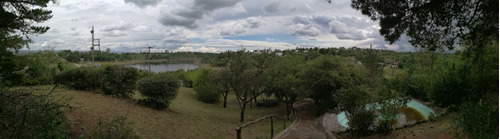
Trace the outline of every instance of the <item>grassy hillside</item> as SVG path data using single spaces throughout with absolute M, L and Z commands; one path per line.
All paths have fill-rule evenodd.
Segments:
M 166 111 L 159 111 L 137 105 L 133 99 L 127 100 L 119 99 L 90 92 L 60 89 L 54 95 L 69 97 L 72 105 L 78 108 L 66 114 L 73 127 L 71 130 L 73 136 L 77 137 L 86 132 L 90 131 L 96 126 L 99 119 L 110 120 L 117 116 L 126 116 L 128 120 L 135 123 L 134 127 L 134 131 L 143 138 L 236 138 L 235 127 L 240 126 L 239 117 L 239 107 L 234 95 L 228 97 L 228 108 L 223 108 L 221 104 L 206 104 L 196 100 L 195 92 L 190 88 L 180 88 L 179 94 Z M 270 120 L 268 119 L 243 129 L 242 134 L 242 138 L 270 138 Z M 245 117 L 245 122 L 251 121 L 268 114 L 285 111 L 284 105 L 273 108 L 253 108 L 247 109 Z M 277 134 L 283 129 L 283 121 L 274 120 L 274 133 Z M 286 127 L 292 122 L 287 121 Z

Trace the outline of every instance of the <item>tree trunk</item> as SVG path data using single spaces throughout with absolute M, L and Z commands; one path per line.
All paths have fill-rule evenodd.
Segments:
M 224 102 L 223 103 L 223 107 L 226 108 L 227 102 L 227 92 L 226 95 L 223 95 Z
M 244 116 L 245 110 L 247 103 L 243 103 L 243 106 L 241 107 L 240 120 L 241 124 L 244 120 Z

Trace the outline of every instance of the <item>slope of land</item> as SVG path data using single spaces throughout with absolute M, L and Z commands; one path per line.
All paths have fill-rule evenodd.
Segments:
M 228 108 L 223 108 L 220 103 L 214 104 L 207 104 L 196 100 L 195 92 L 190 88 L 181 87 L 178 95 L 167 110 L 159 111 L 137 105 L 133 99 L 125 100 L 86 91 L 79 91 L 58 89 L 55 94 L 72 98 L 69 103 L 78 108 L 66 114 L 72 125 L 71 133 L 74 138 L 90 131 L 96 126 L 99 119 L 108 120 L 118 116 L 126 116 L 128 120 L 134 123 L 134 130 L 141 138 L 236 138 L 235 128 L 241 124 L 239 121 L 239 109 L 238 104 L 234 96 L 228 96 Z M 270 138 L 270 120 L 268 119 L 243 129 L 242 134 L 242 138 Z M 247 108 L 245 118 L 245 122 L 253 120 L 266 115 L 278 112 L 285 112 L 284 105 L 272 108 Z M 274 133 L 276 134 L 283 130 L 282 121 L 279 121 L 279 126 L 275 126 Z M 287 127 L 291 122 L 287 122 Z

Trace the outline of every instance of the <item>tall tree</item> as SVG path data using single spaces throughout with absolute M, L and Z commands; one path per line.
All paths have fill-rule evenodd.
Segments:
M 250 103 L 257 97 L 264 93 L 264 85 L 266 77 L 263 71 L 258 70 L 252 63 L 255 62 L 250 56 L 245 53 L 245 50 L 242 50 L 235 53 L 232 59 L 229 64 L 229 74 L 231 74 L 231 87 L 235 94 L 238 101 L 241 112 L 240 113 L 240 122 L 244 122 L 244 115 L 246 107 Z
M 10 48 L 16 50 L 20 49 L 25 46 L 28 47 L 28 43 L 32 42 L 30 35 L 35 34 L 40 34 L 44 33 L 50 29 L 49 27 L 45 26 L 36 26 L 35 24 L 44 22 L 52 17 L 52 11 L 45 9 L 50 1 L 55 2 L 55 0 L 2 0 L 0 3 L 0 17 L 2 17 L 0 20 L 0 48 L 3 50 Z
M 453 49 L 459 41 L 473 46 L 468 49 L 473 52 L 482 52 L 485 46 L 498 40 L 498 22 L 499 18 L 498 11 L 499 0 L 424 0 L 402 1 L 372 0 L 352 0 L 351 6 L 355 9 L 360 10 L 364 15 L 368 16 L 373 20 L 379 20 L 381 28 L 379 33 L 384 36 L 386 40 L 392 43 L 398 40 L 404 34 L 409 36 L 409 42 L 416 47 L 428 48 L 430 50 L 435 50 L 444 46 L 449 49 Z
M 222 69 L 224 70 L 218 71 L 213 75 L 215 76 L 212 81 L 214 82 L 218 92 L 222 95 L 223 99 L 223 107 L 226 108 L 227 104 L 227 99 L 228 95 L 231 90 L 231 77 L 228 70 L 226 69 Z
M 32 42 L 29 35 L 36 34 L 41 34 L 46 32 L 50 28 L 45 26 L 37 26 L 34 24 L 43 22 L 51 18 L 52 11 L 45 9 L 50 1 L 55 2 L 55 0 L 0 0 L 0 55 L 0 82 L 10 82 L 10 79 L 14 79 L 12 76 L 14 71 L 20 70 L 18 68 L 14 68 L 13 56 L 10 50 L 14 50 L 16 51 L 24 47 L 28 47 L 28 43 Z
M 305 89 L 311 91 L 311 96 L 315 101 L 316 105 L 323 101 L 332 100 L 333 95 L 332 93 L 346 85 L 347 76 L 345 67 L 341 63 L 338 57 L 321 56 L 306 63 L 306 68 L 301 74 L 301 78 Z
M 301 57 L 291 56 L 292 57 L 281 58 L 274 60 L 274 64 L 270 68 L 269 72 L 269 77 L 266 84 L 267 85 L 266 89 L 266 93 L 270 93 L 268 95 L 274 94 L 277 98 L 286 104 L 287 114 L 290 115 L 291 110 L 293 107 L 293 103 L 299 99 L 304 96 L 302 89 L 300 88 L 300 84 L 299 71 L 300 73 L 299 62 Z

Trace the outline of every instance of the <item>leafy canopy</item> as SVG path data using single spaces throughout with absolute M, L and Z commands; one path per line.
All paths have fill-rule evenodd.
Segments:
M 498 40 L 498 0 L 429 0 L 396 1 L 390 0 L 352 0 L 351 6 L 355 9 L 361 11 L 364 15 L 368 16 L 373 20 L 379 20 L 381 28 L 379 33 L 384 36 L 387 41 L 393 43 L 399 39 L 404 34 L 409 37 L 409 41 L 413 46 L 427 48 L 433 51 L 445 46 L 449 49 L 453 49 L 459 41 L 475 47 L 468 48 L 473 51 L 480 51 L 485 45 Z
M 9 48 L 16 50 L 20 49 L 25 46 L 28 47 L 27 44 L 33 41 L 29 38 L 31 34 L 42 34 L 49 30 L 50 28 L 46 26 L 37 26 L 36 23 L 41 23 L 51 18 L 52 11 L 45 9 L 48 3 L 52 1 L 53 3 L 57 2 L 54 0 L 1 0 L 0 3 L 0 21 L 0 50 L 5 50 Z

